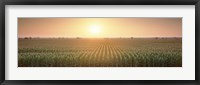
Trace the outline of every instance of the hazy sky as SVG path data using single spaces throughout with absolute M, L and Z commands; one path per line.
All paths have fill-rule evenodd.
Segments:
M 113 37 L 182 37 L 182 18 L 18 18 L 18 37 L 101 37 L 103 38 L 108 37 L 106 38 Z

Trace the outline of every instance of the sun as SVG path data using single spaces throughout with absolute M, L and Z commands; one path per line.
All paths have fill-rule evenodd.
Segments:
M 90 32 L 93 34 L 99 34 L 101 30 L 99 29 L 102 27 L 95 25 L 94 25 L 90 27 Z

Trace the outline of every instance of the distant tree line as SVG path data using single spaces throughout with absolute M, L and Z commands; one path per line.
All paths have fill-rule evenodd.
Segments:
M 23 39 L 32 39 L 32 37 L 26 37 Z

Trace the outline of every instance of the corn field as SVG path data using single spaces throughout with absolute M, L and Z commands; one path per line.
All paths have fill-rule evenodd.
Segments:
M 182 67 L 182 39 L 180 38 L 175 39 L 175 38 L 158 39 L 152 38 L 136 38 L 132 39 L 126 38 L 108 38 L 104 39 L 99 38 L 93 39 L 84 39 L 62 38 L 36 38 L 31 39 L 18 39 L 18 66 L 21 67 Z

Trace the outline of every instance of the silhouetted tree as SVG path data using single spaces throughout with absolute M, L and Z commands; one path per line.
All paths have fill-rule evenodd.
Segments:
M 160 39 L 157 37 L 155 37 L 155 39 Z
M 133 37 L 130 38 L 133 39 Z
M 76 37 L 76 39 L 80 39 L 80 37 Z

